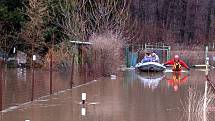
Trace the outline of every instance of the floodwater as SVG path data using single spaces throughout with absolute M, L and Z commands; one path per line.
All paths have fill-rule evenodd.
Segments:
M 19 69 L 9 69 L 3 70 L 5 69 L 0 69 L 0 103 L 0 110 L 7 109 L 5 108 L 17 106 L 23 103 L 31 101 L 43 96 L 49 95 L 52 93 L 67 89 L 69 89 L 73 87 L 87 82 L 84 78 L 75 78 L 72 82 L 71 79 L 71 73 L 68 71 L 53 71 L 52 74 L 52 78 L 50 78 L 50 71 L 46 70 L 38 69 L 33 70 L 29 69 L 17 68 Z
M 89 80 L 89 82 L 81 83 L 77 83 L 71 90 L 70 87 L 69 76 L 64 75 L 64 79 L 59 75 L 55 74 L 55 88 L 56 92 L 49 96 L 49 82 L 45 80 L 47 74 L 43 73 L 38 74 L 42 79 L 38 83 L 39 86 L 34 89 L 39 92 L 35 92 L 36 96 L 34 102 L 29 102 L 31 92 L 28 86 L 28 79 L 19 79 L 11 77 L 4 85 L 8 85 L 6 89 L 2 92 L 3 96 L 1 103 L 3 104 L 4 109 L 1 113 L 0 117 L 1 121 L 70 121 L 215 121 L 215 107 L 213 89 L 209 93 L 210 85 L 208 85 L 207 92 L 205 94 L 205 82 L 206 84 L 205 72 L 201 70 L 192 70 L 188 73 L 173 74 L 169 72 L 165 73 L 140 73 L 133 70 L 127 70 L 118 75 L 116 79 L 106 78 L 100 78 L 96 80 Z M 81 93 L 86 93 L 87 95 L 86 103 L 82 106 L 81 101 Z M 215 71 L 210 71 L 209 76 L 211 80 L 215 79 Z M 23 102 L 19 105 L 14 105 L 14 102 L 18 103 Z M 207 102 L 204 106 L 204 100 Z

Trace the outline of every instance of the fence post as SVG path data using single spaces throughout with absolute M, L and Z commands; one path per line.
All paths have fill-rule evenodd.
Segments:
M 213 50 L 215 47 L 215 45 L 213 41 Z
M 31 101 L 35 100 L 34 99 L 34 92 L 35 86 L 34 88 L 35 84 L 34 85 L 35 81 L 34 75 L 35 71 L 35 67 L 36 55 L 33 55 L 33 57 L 32 61 L 33 59 L 32 64 L 32 94 Z
M 126 67 L 129 67 L 129 44 L 128 47 L 125 48 L 125 57 Z
M 3 63 L 0 59 L 0 65 L 1 63 L 0 68 L 0 111 L 3 110 L 3 76 L 2 78 L 3 74 L 3 69 L 2 65 Z
M 130 67 L 133 66 L 133 58 L 134 60 L 133 51 L 134 45 L 132 43 L 131 52 L 131 56 L 130 63 Z
M 205 63 L 207 63 L 208 53 L 208 46 L 206 46 L 205 51 Z
M 207 112 L 206 113 L 207 103 L 207 95 L 208 85 L 208 81 L 205 81 L 205 86 L 204 97 L 203 110 L 203 119 L 206 120 L 206 116 Z M 206 72 L 205 73 L 206 77 L 208 77 L 209 65 L 209 58 L 207 57 L 207 53 L 206 56 L 205 60 L 206 68 Z M 206 53 L 208 50 L 208 46 L 206 46 Z
M 147 48 L 147 44 L 145 42 L 145 48 L 144 48 L 146 52 Z
M 167 55 L 167 59 L 168 61 L 171 57 L 170 50 L 171 50 L 171 46 L 168 47 Z
M 162 47 L 162 51 L 161 49 L 162 53 L 162 63 L 164 63 L 165 59 L 164 61 L 165 53 L 164 47 L 165 49 L 164 44 L 163 42 Z

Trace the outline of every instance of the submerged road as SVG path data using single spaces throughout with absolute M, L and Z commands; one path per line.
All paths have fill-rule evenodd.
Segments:
M 115 80 L 111 80 L 110 78 L 100 78 L 96 81 L 92 81 L 83 85 L 70 89 L 56 93 L 50 96 L 46 96 L 38 99 L 33 102 L 26 103 L 18 106 L 14 106 L 2 111 L 0 117 L 1 121 L 27 121 L 25 120 L 34 121 L 200 121 L 204 121 L 201 114 L 196 112 L 193 108 L 199 106 L 198 102 L 203 98 L 205 79 L 204 72 L 192 70 L 190 74 L 184 73 L 180 75 L 174 75 L 171 73 L 137 73 L 131 70 L 125 72 Z M 213 103 L 214 102 L 209 101 L 207 112 L 207 121 L 214 121 Z M 87 99 L 84 105 L 81 104 L 81 93 L 87 93 Z M 213 101 L 213 94 L 209 91 L 208 93 Z M 211 72 L 211 78 L 215 78 L 214 72 Z M 201 109 L 197 110 L 201 112 Z M 196 101 L 192 103 L 195 99 Z

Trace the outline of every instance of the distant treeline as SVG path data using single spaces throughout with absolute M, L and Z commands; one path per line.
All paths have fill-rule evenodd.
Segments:
M 215 0 L 133 0 L 131 6 L 131 10 L 130 8 L 132 18 L 136 18 L 136 22 L 138 26 L 136 28 L 136 33 L 138 33 L 136 40 L 143 41 L 141 42 L 148 41 L 153 41 L 155 42 L 160 41 L 170 43 L 170 42 L 175 43 L 175 42 L 180 43 L 200 44 L 215 41 Z
M 35 52 L 44 54 L 48 51 L 52 44 L 56 45 L 61 42 L 70 42 L 67 40 L 74 40 L 87 41 L 93 34 L 104 33 L 110 31 L 121 34 L 120 36 L 125 37 L 125 41 L 132 43 L 157 42 L 163 42 L 169 44 L 174 43 L 204 44 L 215 41 L 215 0 L 99 0 L 87 0 L 83 1 L 79 0 L 6 0 L 0 0 L 0 49 L 7 53 L 11 53 L 13 47 L 17 47 L 18 49 L 27 53 L 33 53 Z M 56 40 L 53 42 L 53 38 Z

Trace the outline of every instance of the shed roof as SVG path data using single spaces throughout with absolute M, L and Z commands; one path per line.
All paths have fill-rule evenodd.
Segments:
M 77 44 L 88 45 L 92 45 L 92 43 L 91 42 L 87 42 L 77 41 L 69 41 L 73 44 Z

